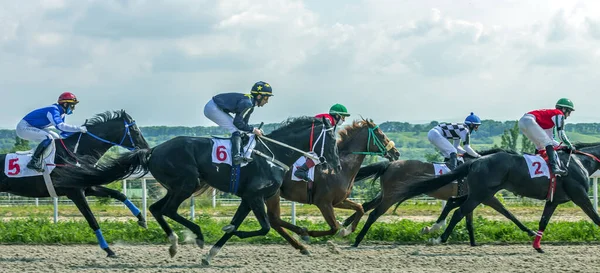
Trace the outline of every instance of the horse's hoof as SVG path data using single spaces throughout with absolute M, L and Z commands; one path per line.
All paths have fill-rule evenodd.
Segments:
M 539 253 L 546 253 L 540 248 L 535 248 L 535 250 Z
M 356 244 L 352 244 L 351 247 L 356 248 L 358 247 L 358 244 L 354 243 Z
M 301 238 L 304 242 L 309 243 L 310 241 L 310 236 L 306 235 L 302 235 Z
M 112 253 L 113 254 L 109 254 L 108 253 L 107 258 L 118 258 L 118 256 L 116 254 Z
M 230 225 L 225 226 L 222 228 L 222 232 L 223 231 L 227 233 L 230 233 L 234 231 L 235 231 L 235 226 L 230 224 Z
M 145 229 L 147 229 L 147 222 L 145 221 L 139 221 L 137 222 L 139 226 Z
M 202 250 L 204 247 L 204 241 L 201 239 L 196 239 L 196 242 L 197 246 L 201 248 Z
M 472 247 L 475 247 L 480 246 L 478 244 L 474 243 L 469 245 Z
M 307 249 L 303 249 L 299 252 L 302 254 L 307 256 L 311 256 L 311 254 Z
M 421 235 L 428 234 L 430 233 L 430 227 L 426 226 L 427 227 L 422 228 L 420 232 Z
M 206 266 L 209 266 L 210 265 L 210 261 L 208 259 L 204 258 L 202 260 L 202 264 Z
M 439 238 L 430 238 L 428 241 L 430 244 L 437 245 L 441 243 L 441 238 L 437 237 Z
M 169 247 L 169 253 L 171 258 L 173 258 L 177 253 L 177 246 L 175 245 L 173 245 Z
M 115 258 L 117 257 L 115 253 L 109 248 L 104 248 L 106 249 L 102 249 L 107 253 L 107 257 L 110 258 Z

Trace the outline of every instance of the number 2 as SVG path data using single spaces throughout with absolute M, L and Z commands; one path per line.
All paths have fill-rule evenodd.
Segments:
M 539 162 L 533 162 L 532 165 L 534 167 L 536 167 L 536 169 L 534 173 L 536 175 L 542 174 L 544 173 L 540 170 L 541 168 L 541 163 Z
M 227 158 L 227 154 L 224 146 L 220 145 L 222 146 L 218 146 L 216 150 L 216 156 L 219 161 L 225 161 Z
M 20 172 L 20 166 L 17 164 L 18 158 L 12 158 L 14 159 L 10 159 L 9 162 L 8 170 L 9 170 L 8 174 L 11 175 L 18 175 Z

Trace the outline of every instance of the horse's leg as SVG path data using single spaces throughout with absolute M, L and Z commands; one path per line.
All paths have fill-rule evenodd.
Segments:
M 474 210 L 481 202 L 480 200 L 473 198 L 473 195 L 470 195 L 465 202 L 461 205 L 459 209 L 455 210 L 455 211 L 449 223 L 444 232 L 438 240 L 443 243 L 445 243 L 449 237 L 452 232 L 454 228 L 463 217 Z
M 381 203 L 382 197 L 381 193 L 380 193 L 372 200 L 366 202 L 362 204 L 363 211 L 363 215 L 365 214 L 364 213 L 373 209 L 378 205 Z M 345 227 L 349 226 L 350 224 L 354 222 L 356 217 L 357 217 L 357 213 L 356 212 L 350 216 L 345 220 L 344 221 L 342 225 Z M 360 217 L 358 221 L 359 223 L 360 219 Z
M 473 224 L 473 212 L 469 212 L 471 213 L 466 214 L 465 218 L 466 226 L 469 236 L 470 245 L 473 246 L 477 246 L 476 242 L 475 241 L 474 231 Z
M 204 248 L 204 238 L 200 226 L 196 224 L 190 220 L 180 215 L 177 210 L 182 203 L 187 199 L 191 197 L 193 193 L 195 188 L 195 184 L 190 181 L 186 181 L 184 180 L 176 193 L 171 194 L 170 198 L 168 198 L 166 202 L 163 206 L 161 211 L 162 215 L 166 216 L 189 229 L 191 231 L 196 235 L 196 243 L 200 248 Z M 177 244 L 175 244 L 175 248 L 169 250 L 172 258 L 175 255 L 177 250 Z M 193 185 L 187 188 L 184 185 Z
M 88 223 L 90 227 L 96 235 L 99 244 L 102 250 L 103 250 L 107 253 L 107 257 L 116 257 L 115 253 L 110 249 L 106 241 L 103 236 L 99 226 L 88 204 L 82 189 L 74 189 L 68 193 L 67 197 L 72 200 L 78 209 L 82 214 Z
M 354 216 L 355 214 L 356 216 L 355 220 L 351 223 L 353 224 L 347 228 L 342 229 L 340 233 L 340 236 L 344 237 L 355 231 L 358 224 L 361 218 L 364 214 L 364 212 L 363 207 L 359 204 L 352 201 L 348 199 L 345 199 L 340 203 L 333 206 L 337 208 L 347 209 L 351 209 L 355 210 Z
M 450 212 L 451 211 L 456 208 L 463 204 L 467 199 L 469 195 L 462 195 L 464 196 L 456 197 L 450 197 L 448 200 L 436 222 L 432 227 L 425 227 L 421 230 L 421 234 L 426 234 L 434 232 L 440 229 L 445 226 L 447 216 Z
M 138 221 L 138 225 L 144 228 L 147 228 L 146 220 L 139 209 L 128 199 L 126 195 L 116 190 L 104 187 L 105 186 L 93 186 L 95 187 L 85 188 L 85 196 L 109 197 L 118 200 L 122 202 L 126 205 L 133 215 L 137 217 Z
M 323 203 L 321 204 L 316 204 L 330 228 L 329 230 L 324 231 L 308 230 L 307 232 L 309 236 L 314 237 L 319 237 L 333 235 L 337 233 L 340 229 L 340 225 L 336 219 L 334 211 L 332 204 Z
M 209 265 L 213 257 L 217 255 L 220 250 L 229 239 L 234 235 L 234 231 L 238 228 L 247 216 L 251 210 L 249 206 L 243 198 L 241 202 L 229 225 L 223 228 L 226 233 L 217 241 L 209 251 L 206 257 L 201 260 L 204 265 Z M 229 227 L 232 226 L 232 228 Z
M 365 224 L 357 236 L 353 245 L 353 247 L 357 247 L 364 238 L 366 234 L 374 222 L 390 208 L 395 202 L 401 203 L 405 201 L 405 198 L 399 198 L 401 199 L 391 197 L 390 199 L 389 197 L 382 200 L 376 208 L 370 213 L 368 218 Z
M 271 227 L 296 249 L 300 250 L 301 254 L 309 255 L 310 253 L 306 248 L 306 247 L 299 242 L 288 233 L 282 226 L 282 222 L 285 222 L 281 219 L 280 202 L 280 196 L 281 195 L 277 194 L 266 201 L 267 211 Z
M 168 200 L 171 196 L 171 192 L 167 191 L 167 194 L 162 198 L 150 206 L 149 209 L 151 213 L 166 234 L 171 244 L 170 249 L 169 247 L 169 252 L 172 258 L 176 254 L 177 250 L 178 242 L 178 236 L 173 231 L 169 225 L 164 218 L 163 213 L 163 208 Z
M 268 233 L 271 228 L 267 214 L 265 210 L 264 199 L 261 197 L 255 197 L 251 198 L 246 198 L 249 206 L 252 211 L 257 219 L 261 227 L 259 230 L 253 231 L 241 231 L 237 230 L 233 234 L 242 239 L 251 237 L 260 236 L 264 236 Z
M 527 233 L 528 233 L 529 236 L 534 236 L 537 234 L 527 227 L 516 218 L 511 212 L 507 210 L 503 204 L 495 197 L 493 197 L 483 202 L 482 203 L 489 206 L 509 219 L 515 224 L 523 231 Z
M 543 235 L 543 231 L 544 231 L 550 219 L 558 204 L 555 202 L 550 202 L 546 201 L 545 205 L 541 219 L 539 223 L 539 229 L 534 240 L 533 245 L 534 249 L 535 249 L 540 253 L 544 253 L 544 252 L 541 248 L 541 239 Z

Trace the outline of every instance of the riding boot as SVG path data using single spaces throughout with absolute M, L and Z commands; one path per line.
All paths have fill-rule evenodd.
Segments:
M 310 179 L 309 174 L 309 169 L 315 165 L 313 161 L 309 158 L 307 158 L 304 164 L 298 167 L 296 170 L 293 175 L 301 179 L 310 182 L 314 182 Z
M 51 144 L 52 140 L 50 139 L 44 139 L 36 148 L 36 149 L 33 154 L 31 159 L 27 165 L 27 168 L 40 172 L 44 172 L 43 160 L 42 157 L 47 147 Z
M 243 157 L 241 153 L 242 147 L 241 148 L 242 143 L 241 134 L 238 132 L 234 132 L 231 137 L 232 145 L 231 151 L 232 153 L 232 164 L 235 165 L 239 165 L 243 163 L 248 163 L 252 161 L 252 158 Z
M 447 166 L 452 172 L 457 166 L 457 153 L 451 153 L 447 164 Z
M 559 166 L 558 159 L 557 155 L 554 149 L 553 145 L 549 145 L 545 147 L 551 171 L 554 175 L 562 176 L 566 176 L 567 175 L 567 171 L 563 169 Z

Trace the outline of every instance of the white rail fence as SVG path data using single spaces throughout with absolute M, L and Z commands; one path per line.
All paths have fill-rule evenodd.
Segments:
M 148 181 L 154 181 L 153 185 L 156 184 L 153 177 L 148 175 L 135 180 L 141 181 L 141 187 L 136 189 L 128 188 L 132 180 L 124 180 L 122 192 L 126 195 L 130 192 L 139 194 L 139 198 L 129 198 L 133 201 L 141 201 L 141 210 L 146 219 L 147 218 L 148 198 Z M 33 198 L 17 197 L 9 194 L 0 199 L 0 206 L 10 206 L 32 204 L 38 206 L 40 202 L 48 204 L 49 198 Z M 590 182 L 592 182 L 592 195 L 590 198 L 596 211 L 598 211 L 598 183 L 600 180 L 600 170 L 590 175 Z M 213 190 L 211 196 L 211 205 L 214 209 L 218 204 L 221 206 L 235 205 L 239 204 L 240 199 L 236 198 L 217 198 L 216 190 Z M 59 208 L 59 203 L 62 205 L 74 205 L 71 201 L 65 198 L 52 198 L 54 223 L 58 222 Z M 291 220 L 294 225 L 296 221 L 296 202 L 292 202 L 282 199 L 282 206 L 291 206 Z M 194 197 L 190 198 L 190 218 L 195 219 L 196 215 L 195 208 L 196 207 Z M 522 200 L 520 197 L 508 198 L 505 197 L 505 201 L 509 203 Z M 432 198 L 428 197 L 424 197 L 416 200 L 429 200 L 432 202 L 439 202 Z M 353 201 L 362 202 L 367 200 L 357 198 L 351 198 Z M 91 204 L 95 200 L 89 200 Z M 446 203 L 443 200 L 442 206 Z M 151 199 L 159 198 L 158 196 Z M 536 201 L 541 203 L 544 201 Z

